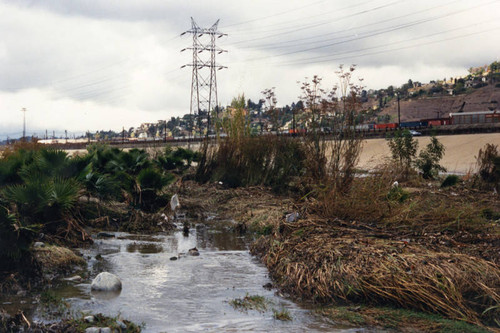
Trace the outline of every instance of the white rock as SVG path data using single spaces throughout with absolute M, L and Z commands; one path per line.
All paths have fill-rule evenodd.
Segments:
M 92 291 L 120 291 L 122 288 L 122 284 L 120 280 L 117 276 L 107 272 L 102 272 L 92 281 L 91 288 Z
M 111 328 L 107 327 L 105 328 L 101 328 L 100 333 L 109 333 L 113 332 L 111 330 Z
M 33 246 L 35 247 L 33 248 L 38 248 L 45 247 L 45 243 L 41 242 L 35 242 Z
M 73 282 L 80 282 L 82 281 L 82 277 L 77 275 L 71 277 L 65 278 L 62 280 Z
M 101 332 L 101 328 L 97 327 L 89 327 L 91 328 L 87 328 L 85 331 L 85 333 L 99 333 Z
M 84 321 L 89 323 L 93 323 L 95 319 L 94 316 L 86 316 L 85 318 L 84 316 Z

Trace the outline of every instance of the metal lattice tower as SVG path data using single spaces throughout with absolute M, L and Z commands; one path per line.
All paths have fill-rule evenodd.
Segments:
M 192 17 L 191 20 L 192 28 L 180 35 L 192 34 L 193 40 L 193 46 L 182 49 L 181 52 L 187 50 L 193 50 L 192 64 L 186 64 L 180 68 L 192 67 L 192 79 L 190 109 L 190 114 L 198 117 L 198 127 L 201 123 L 201 113 L 206 113 L 208 122 L 207 127 L 207 134 L 210 126 L 210 114 L 215 108 L 218 112 L 218 104 L 216 72 L 227 67 L 216 64 L 216 54 L 220 54 L 227 51 L 217 47 L 216 42 L 217 39 L 228 35 L 217 31 L 219 19 L 209 28 L 200 28 L 196 23 Z

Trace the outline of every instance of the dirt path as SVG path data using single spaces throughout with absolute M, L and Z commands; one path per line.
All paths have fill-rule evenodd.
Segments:
M 500 145 L 500 133 L 493 133 L 491 134 L 452 135 L 448 136 L 438 136 L 439 141 L 444 144 L 446 151 L 441 164 L 450 172 L 465 173 L 475 168 L 477 154 L 480 148 L 484 147 L 488 143 Z M 385 139 L 371 139 L 365 141 L 358 166 L 363 169 L 370 169 L 382 162 L 385 157 L 390 157 L 390 151 Z M 430 137 L 417 137 L 419 144 L 419 148 L 424 148 L 430 141 Z

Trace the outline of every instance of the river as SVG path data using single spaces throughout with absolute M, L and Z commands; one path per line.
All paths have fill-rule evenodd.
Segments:
M 366 329 L 345 329 L 317 315 L 312 311 L 282 296 L 274 289 L 267 289 L 262 286 L 271 282 L 267 270 L 247 249 L 252 238 L 239 236 L 228 229 L 227 225 L 210 226 L 199 224 L 190 229 L 188 236 L 179 231 L 151 236 L 116 233 L 114 238 L 96 240 L 93 246 L 81 251 L 89 263 L 90 277 L 79 284 L 63 283 L 52 290 L 57 294 L 65 298 L 75 313 L 81 311 L 122 317 L 137 323 L 144 323 L 143 332 L 360 332 Z M 122 280 L 123 288 L 119 295 L 104 298 L 90 291 L 90 282 L 100 271 L 107 271 L 116 275 Z M 229 302 L 234 299 L 243 298 L 247 295 L 265 296 L 267 307 L 265 311 L 235 309 Z M 291 315 L 292 321 L 282 321 L 273 318 L 273 309 L 279 311 L 285 310 Z M 190 256 L 186 254 L 193 247 L 199 248 L 200 256 Z M 177 255 L 179 260 L 170 260 Z

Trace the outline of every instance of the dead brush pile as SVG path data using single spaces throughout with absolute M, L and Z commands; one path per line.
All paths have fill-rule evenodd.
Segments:
M 361 231 L 336 227 L 332 221 L 308 219 L 294 223 L 283 223 L 271 237 L 261 237 L 252 248 L 252 252 L 260 256 L 281 288 L 291 294 L 323 304 L 351 302 L 364 302 L 381 305 L 393 304 L 400 307 L 442 314 L 453 319 L 465 320 L 477 324 L 483 323 L 500 326 L 500 322 L 495 322 L 500 315 L 500 267 L 492 263 L 475 257 L 459 254 L 430 251 L 421 246 L 404 242 L 371 237 Z

